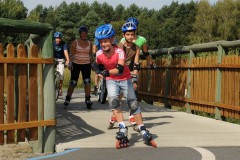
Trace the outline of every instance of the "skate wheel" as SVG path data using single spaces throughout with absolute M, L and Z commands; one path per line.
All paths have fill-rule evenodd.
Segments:
M 116 143 L 116 149 L 120 149 L 120 144 L 118 140 Z
M 157 145 L 155 141 L 151 140 L 150 143 L 151 146 L 157 148 Z

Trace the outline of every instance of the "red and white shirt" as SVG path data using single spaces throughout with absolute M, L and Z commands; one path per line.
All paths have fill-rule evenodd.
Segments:
M 118 48 L 116 45 L 114 48 L 114 54 L 110 57 L 105 56 L 102 50 L 99 50 L 96 54 L 96 60 L 97 64 L 103 64 L 106 70 L 110 70 L 116 68 L 117 64 L 118 64 L 118 60 L 124 60 L 125 62 L 125 54 L 123 50 L 124 49 Z M 111 75 L 108 77 L 106 77 L 106 80 L 126 80 L 131 78 L 131 74 L 128 66 L 124 65 L 124 69 L 123 73 L 122 73 L 118 75 Z

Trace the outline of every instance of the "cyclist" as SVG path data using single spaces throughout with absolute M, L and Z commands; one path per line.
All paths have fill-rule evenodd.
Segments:
M 124 41 L 120 42 L 118 46 L 124 50 L 126 57 L 125 63 L 129 68 L 131 72 L 132 79 L 134 90 L 136 93 L 137 87 L 137 78 L 138 72 L 140 69 L 139 59 L 140 53 L 140 49 L 133 41 L 134 38 L 136 33 L 137 27 L 134 23 L 130 22 L 127 22 L 123 24 L 122 29 L 123 36 L 125 39 Z M 113 114 L 110 119 L 109 129 L 113 127 L 116 120 L 116 119 Z M 130 120 L 130 122 L 133 124 L 131 125 L 136 125 L 136 123 L 133 117 L 133 115 Z
M 64 62 L 66 66 L 67 65 L 69 64 L 69 60 L 68 49 L 67 44 L 63 41 L 62 40 L 63 34 L 60 32 L 55 32 L 54 35 L 53 50 L 55 61 L 57 62 L 56 65 L 56 69 L 60 74 L 59 91 L 59 96 L 62 96 L 62 87 L 64 76 Z
M 79 27 L 78 31 L 79 31 L 80 38 L 73 41 L 70 48 L 71 56 L 70 58 L 71 62 L 70 68 L 71 70 L 71 76 L 67 93 L 66 98 L 64 103 L 65 107 L 65 108 L 69 105 L 73 91 L 77 84 L 79 77 L 81 71 L 82 75 L 82 76 L 84 84 L 85 98 L 85 102 L 87 106 L 87 109 L 91 109 L 91 105 L 93 104 L 90 99 L 91 81 L 91 76 L 90 78 L 91 72 L 92 50 L 92 43 L 87 39 L 88 29 L 85 25 Z
M 119 125 L 119 131 L 116 136 L 117 139 L 121 139 L 127 137 L 127 129 L 125 125 L 122 111 L 120 105 L 120 99 L 119 101 L 120 91 L 126 97 L 128 106 L 134 116 L 140 132 L 143 137 L 144 141 L 148 142 L 152 139 L 152 135 L 146 129 L 143 123 L 142 118 L 141 110 L 138 103 L 133 87 L 133 85 L 129 68 L 125 63 L 125 55 L 124 50 L 113 44 L 114 40 L 115 31 L 111 24 L 106 24 L 97 28 L 95 32 L 95 38 L 99 41 L 102 48 L 96 54 L 96 61 L 97 65 L 104 65 L 105 70 L 100 71 L 96 68 L 96 73 L 101 77 L 106 77 L 106 82 L 108 93 L 108 102 L 111 109 Z

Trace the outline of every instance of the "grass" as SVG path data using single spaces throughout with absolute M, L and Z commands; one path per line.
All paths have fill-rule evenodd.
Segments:
M 69 70 L 66 68 L 65 67 L 64 74 L 63 88 L 68 88 L 69 84 L 70 77 L 71 73 L 70 70 Z M 84 86 L 82 78 L 82 74 L 80 73 L 79 79 L 77 84 L 77 88 L 83 88 Z M 95 72 L 92 71 L 91 74 L 91 86 L 94 86 L 94 82 Z

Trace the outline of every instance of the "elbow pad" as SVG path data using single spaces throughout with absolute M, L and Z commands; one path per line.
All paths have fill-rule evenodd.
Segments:
M 140 64 L 138 63 L 134 63 L 133 69 L 136 70 L 138 70 L 139 72 L 140 68 Z
M 123 73 L 124 69 L 124 66 L 120 64 L 119 63 L 116 67 L 117 70 L 118 68 L 119 74 Z

